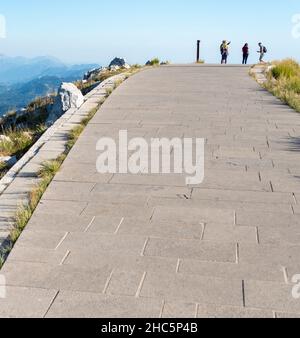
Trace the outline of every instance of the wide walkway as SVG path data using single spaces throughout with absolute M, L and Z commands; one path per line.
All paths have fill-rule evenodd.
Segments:
M 293 276 L 300 273 L 300 119 L 299 115 L 259 87 L 248 74 L 249 69 L 245 67 L 195 66 L 171 66 L 143 71 L 129 79 L 113 93 L 87 127 L 48 190 L 1 272 L 7 280 L 7 297 L 0 300 L 0 317 L 14 316 L 45 317 L 274 317 L 297 316 L 300 312 L 300 300 L 293 299 Z M 101 175 L 96 173 L 96 141 L 103 136 L 117 138 L 120 129 L 129 131 L 129 137 L 197 137 L 206 139 L 205 154 L 205 179 L 201 187 L 187 187 L 183 175 Z

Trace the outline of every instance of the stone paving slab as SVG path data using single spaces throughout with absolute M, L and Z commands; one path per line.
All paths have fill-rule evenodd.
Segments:
M 0 318 L 33 318 L 44 317 L 55 298 L 57 294 L 57 291 L 44 289 L 19 287 L 8 286 L 6 290 L 7 296 L 6 298 L 0 298 Z
M 152 69 L 139 73 L 120 86 L 106 101 L 86 128 L 44 196 L 1 272 L 7 277 L 9 296 L 0 305 L 0 316 L 85 317 L 208 318 L 280 318 L 300 316 L 300 302 L 292 297 L 293 276 L 300 273 L 300 248 L 299 225 L 300 177 L 299 148 L 300 116 L 264 90 L 249 76 L 247 67 L 233 67 L 180 65 Z M 143 137 L 148 140 L 154 137 L 197 137 L 206 139 L 205 180 L 201 186 L 186 186 L 183 175 L 99 175 L 96 170 L 96 142 L 102 137 L 118 138 L 119 129 L 127 129 L 130 137 Z M 51 136 L 47 151 L 41 151 L 24 171 L 24 178 L 6 196 L 3 212 L 10 206 L 10 199 L 23 196 L 24 188 L 34 177 L 39 161 L 59 152 L 64 136 L 78 121 L 77 117 L 62 126 L 57 134 Z M 83 116 L 93 107 L 95 98 L 85 104 L 79 116 Z M 20 307 L 16 304 L 19 297 L 26 302 Z
M 133 297 L 125 297 L 111 296 L 98 294 L 77 292 L 60 292 L 58 296 L 46 316 L 48 318 L 129 318 L 159 318 L 162 306 L 162 302 L 157 299 L 140 299 Z

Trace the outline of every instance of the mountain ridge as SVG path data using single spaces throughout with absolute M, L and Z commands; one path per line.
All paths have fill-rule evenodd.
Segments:
M 11 110 L 17 110 L 27 106 L 31 101 L 40 96 L 45 96 L 56 91 L 62 82 L 72 82 L 83 78 L 84 74 L 91 69 L 99 67 L 99 64 L 85 64 L 67 65 L 55 57 L 47 56 L 42 56 L 33 58 L 19 57 L 8 57 L 0 54 L 0 116 Z

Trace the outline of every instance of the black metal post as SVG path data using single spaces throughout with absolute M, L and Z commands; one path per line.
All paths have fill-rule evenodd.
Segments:
M 201 41 L 199 40 L 197 40 L 197 63 L 199 63 L 200 59 L 200 47 Z

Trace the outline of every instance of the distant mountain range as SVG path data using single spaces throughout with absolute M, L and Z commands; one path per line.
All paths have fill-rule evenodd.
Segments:
M 67 65 L 55 58 L 51 57 L 39 57 L 31 59 L 22 57 L 9 57 L 1 55 L 0 58 L 0 116 L 10 110 L 23 108 L 38 96 L 45 96 L 56 91 L 61 83 L 75 81 L 81 79 L 87 71 L 100 66 L 96 64 Z

